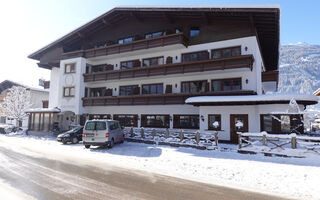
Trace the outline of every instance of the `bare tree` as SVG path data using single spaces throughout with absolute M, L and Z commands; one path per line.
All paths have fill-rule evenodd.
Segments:
M 23 119 L 28 115 L 24 112 L 31 107 L 31 98 L 30 91 L 26 88 L 19 86 L 13 86 L 12 88 L 8 89 L 8 91 L 2 103 L 0 103 L 0 108 L 3 113 L 8 117 L 16 119 L 18 122 L 23 120 Z

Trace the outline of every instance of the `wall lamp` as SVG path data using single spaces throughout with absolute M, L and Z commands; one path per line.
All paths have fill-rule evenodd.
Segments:
M 202 114 L 200 117 L 203 122 L 204 120 L 204 116 Z

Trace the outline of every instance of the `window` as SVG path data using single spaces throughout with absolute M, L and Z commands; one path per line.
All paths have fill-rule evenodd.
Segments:
M 208 115 L 208 129 L 211 130 L 217 130 L 217 131 L 221 130 L 221 115 L 210 115 L 212 114 Z
M 89 114 L 89 120 L 98 119 L 111 119 L 111 115 L 109 114 Z
M 65 71 L 66 75 L 68 73 L 75 73 L 76 72 L 75 69 L 75 63 L 71 63 L 69 64 L 65 64 Z
M 129 61 L 124 61 L 120 63 L 120 68 L 123 69 L 128 69 L 136 67 L 140 67 L 140 61 L 138 60 L 133 60 Z
M 103 64 L 101 65 L 96 65 L 91 67 L 91 72 L 101 72 L 111 70 L 113 70 L 113 65 L 107 64 Z
M 123 44 L 124 43 L 131 42 L 135 39 L 132 37 L 128 37 L 126 38 L 120 39 L 118 40 L 118 44 Z
M 173 125 L 174 128 L 178 128 L 195 129 L 199 129 L 199 115 L 174 115 L 173 118 L 174 118 Z
M 143 59 L 143 64 L 144 68 L 146 66 L 152 66 L 163 65 L 164 63 L 164 57 L 155 57 L 153 58 Z
M 278 134 L 286 134 L 293 133 L 302 134 L 304 130 L 303 123 L 303 116 L 301 115 L 280 115 L 274 114 L 276 115 L 267 114 L 264 114 L 260 115 L 260 121 L 261 131 L 265 131 L 269 133 Z
M 160 84 L 152 84 L 142 85 L 142 94 L 163 94 L 163 85 L 162 83 Z
M 208 53 L 208 51 L 201 51 L 199 52 L 194 52 L 190 53 L 182 54 L 182 62 L 198 61 L 203 60 L 207 60 L 209 58 Z
M 107 88 L 102 87 L 100 88 L 90 88 L 90 97 L 95 97 L 108 96 L 112 96 L 112 92 L 111 95 L 107 95 L 107 90 L 108 92 L 110 91 L 105 89 Z
M 43 107 L 42 105 L 42 108 L 48 108 L 48 102 L 49 104 L 48 100 L 43 100 L 42 103 Z
M 64 87 L 63 90 L 63 96 L 66 97 L 74 97 L 75 95 L 75 88 L 73 87 Z
M 204 92 L 208 91 L 208 87 L 207 85 L 208 85 L 206 80 L 202 80 L 204 81 L 196 81 L 182 82 L 181 85 L 181 93 L 197 93 Z
M 97 121 L 91 121 L 93 122 L 88 122 L 86 123 L 85 130 L 106 130 L 106 124 L 105 122 Z
M 120 86 L 120 96 L 127 96 L 137 94 L 139 94 L 139 89 L 138 85 L 132 85 L 128 86 Z
M 241 46 L 236 46 L 238 47 L 233 47 L 218 49 L 214 49 L 211 51 L 211 55 L 212 59 L 223 58 L 235 56 L 240 56 L 241 54 Z
M 194 27 L 190 29 L 190 37 L 194 37 L 200 35 L 200 29 L 196 27 Z
M 169 115 L 141 115 L 141 124 L 143 127 L 147 127 L 164 128 L 169 128 L 169 123 L 170 125 L 169 119 Z
M 237 91 L 242 89 L 241 78 L 233 78 L 231 79 L 223 79 L 213 80 L 211 81 L 212 89 L 210 89 L 214 92 L 223 91 Z
M 113 119 L 116 120 L 118 120 L 120 122 L 121 126 L 128 127 L 137 127 L 137 125 L 138 115 L 134 115 L 120 114 L 116 114 L 118 115 L 113 115 Z
M 151 38 L 158 37 L 163 35 L 163 32 L 161 31 L 157 32 L 156 32 L 145 34 L 145 37 L 146 39 Z

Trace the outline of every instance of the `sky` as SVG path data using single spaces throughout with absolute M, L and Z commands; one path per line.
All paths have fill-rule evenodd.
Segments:
M 319 24 L 320 16 L 320 0 L 219 0 L 195 0 L 191 1 L 185 0 L 164 0 L 158 1 L 134 0 L 116 0 L 111 1 L 107 0 L 2 0 L 0 3 L 0 54 L 1 58 L 0 71 L 0 82 L 4 80 L 11 80 L 32 86 L 37 86 L 39 78 L 50 79 L 50 70 L 40 68 L 36 66 L 37 61 L 27 58 L 27 56 L 82 25 L 116 6 L 137 5 L 157 5 L 161 6 L 170 5 L 229 5 L 280 5 L 281 11 L 281 21 L 280 36 L 281 44 L 304 42 L 312 44 L 320 44 L 320 28 Z

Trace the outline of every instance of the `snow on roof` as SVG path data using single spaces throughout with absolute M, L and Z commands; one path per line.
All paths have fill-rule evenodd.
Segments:
M 59 113 L 62 111 L 58 108 L 57 107 L 53 108 L 37 108 L 29 109 L 24 112 L 28 113 L 41 112 L 48 112 Z
M 33 87 L 31 87 L 27 85 L 14 81 L 10 80 L 6 80 L 4 81 L 8 81 L 16 85 L 29 89 L 34 91 L 45 92 L 49 92 L 49 90 L 41 88 Z
M 205 96 L 191 97 L 187 99 L 186 99 L 185 103 L 187 104 L 202 103 L 215 103 L 234 102 L 267 102 L 288 101 L 288 102 L 293 98 L 297 101 L 318 102 L 319 100 L 320 99 L 316 96 L 312 95 L 290 94 L 270 94 L 266 95 L 253 95 L 233 96 Z

